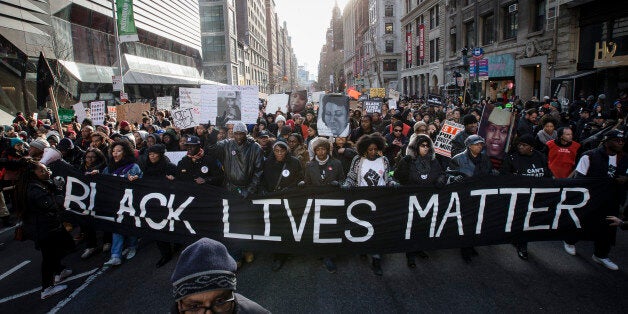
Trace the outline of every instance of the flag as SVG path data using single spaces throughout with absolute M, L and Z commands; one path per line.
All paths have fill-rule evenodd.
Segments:
M 127 42 L 134 42 L 139 41 L 138 35 L 134 20 L 133 7 L 133 0 L 116 0 L 117 14 L 117 19 L 118 35 L 120 43 Z
M 41 110 L 46 107 L 46 102 L 49 95 L 49 87 L 54 84 L 54 76 L 50 67 L 42 52 L 40 52 L 37 67 L 37 109 Z

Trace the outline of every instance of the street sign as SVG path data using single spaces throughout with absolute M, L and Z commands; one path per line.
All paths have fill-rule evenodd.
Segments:
M 113 91 L 121 91 L 122 85 L 122 78 L 123 77 L 114 75 L 112 78 Z
M 487 58 L 483 58 L 483 59 L 478 60 L 478 65 L 479 69 L 478 70 L 479 76 L 479 80 L 488 80 L 489 77 L 488 72 L 489 62 Z
M 472 52 L 472 56 L 476 59 L 480 59 L 482 58 L 484 53 L 482 48 L 480 47 L 476 47 L 478 48 L 474 48 Z

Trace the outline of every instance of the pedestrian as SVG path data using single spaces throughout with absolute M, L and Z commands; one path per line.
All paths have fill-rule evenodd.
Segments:
M 573 133 L 572 128 L 564 127 L 557 130 L 557 138 L 547 142 L 548 152 L 548 161 L 549 167 L 555 178 L 567 178 L 572 174 L 576 164 L 576 159 L 578 155 L 581 145 L 573 140 Z
M 260 305 L 235 292 L 236 288 L 236 277 L 237 265 L 235 261 L 229 254 L 225 246 L 219 242 L 208 238 L 201 238 L 182 251 L 171 277 L 175 304 L 171 310 L 171 313 L 219 313 L 271 313 Z
M 133 181 L 141 177 L 143 173 L 136 161 L 134 151 L 129 141 L 123 139 L 113 142 L 110 148 L 108 166 L 103 170 L 103 174 L 116 176 L 129 181 Z M 117 233 L 113 233 L 112 237 L 111 258 L 103 266 L 117 266 L 121 264 L 123 255 L 128 260 L 132 259 L 136 254 L 137 242 L 137 237 L 133 236 L 126 237 Z M 123 250 L 126 241 L 127 249 Z
M 72 270 L 64 266 L 61 261 L 74 247 L 74 242 L 71 236 L 62 225 L 60 217 L 62 210 L 63 197 L 60 190 L 52 183 L 50 170 L 42 163 L 32 160 L 25 160 L 25 169 L 16 185 L 16 202 L 18 209 L 18 215 L 23 222 L 26 238 L 34 240 L 36 248 L 41 251 L 42 256 L 41 269 L 41 284 L 42 290 L 40 295 L 42 300 L 47 298 L 66 289 L 67 285 L 59 284 L 66 278 L 72 274 Z
M 462 117 L 462 124 L 464 125 L 464 129 L 456 134 L 451 141 L 451 156 L 455 156 L 463 152 L 466 148 L 465 144 L 465 140 L 471 135 L 477 134 L 478 128 L 478 121 L 474 115 L 468 114 Z
M 87 175 L 94 175 L 102 172 L 107 165 L 107 160 L 104 154 L 97 148 L 89 147 L 85 153 L 85 156 L 83 161 L 79 167 L 79 171 Z M 96 252 L 97 242 L 97 237 L 95 228 L 90 224 L 86 223 L 80 225 L 81 229 L 81 233 L 85 236 L 86 247 L 81 256 L 82 259 L 86 259 L 92 256 Z M 103 232 L 103 252 L 110 250 L 112 239 L 112 232 Z

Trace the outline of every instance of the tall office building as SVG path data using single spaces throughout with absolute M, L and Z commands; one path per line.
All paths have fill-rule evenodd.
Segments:
M 234 0 L 201 0 L 199 5 L 201 38 L 203 61 L 203 74 L 205 79 L 227 84 L 232 85 L 238 85 L 239 66 L 238 61 L 238 38 L 236 18 L 236 4 Z
M 118 72 L 118 65 L 113 24 L 112 0 L 62 0 L 48 1 L 40 0 L 8 1 L 1 0 L 0 8 L 0 55 L 2 59 L 0 81 L 2 87 L 0 105 L 6 112 L 35 111 L 35 70 L 39 50 L 44 52 L 59 80 L 55 88 L 58 101 L 66 106 L 79 100 L 86 101 L 98 99 L 113 103 L 112 76 Z M 159 2 L 144 0 L 135 0 L 133 6 L 139 42 L 127 42 L 120 45 L 126 91 L 130 99 L 151 99 L 163 95 L 176 95 L 177 86 L 194 86 L 203 82 L 200 73 L 202 67 L 198 0 L 184 0 L 176 2 Z
M 236 15 L 238 40 L 243 44 L 244 59 L 245 61 L 244 73 L 246 85 L 258 85 L 260 92 L 267 93 L 268 89 L 269 75 L 268 70 L 269 59 L 267 43 L 266 18 L 266 6 L 264 0 L 237 0 L 236 9 Z

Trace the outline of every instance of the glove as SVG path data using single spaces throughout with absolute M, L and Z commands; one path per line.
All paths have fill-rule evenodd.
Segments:
M 64 178 L 60 176 L 57 176 L 53 178 L 53 183 L 57 189 L 62 190 L 65 188 L 66 183 Z
M 336 187 L 340 186 L 339 182 L 335 180 L 333 181 L 332 182 L 331 180 L 330 185 Z
M 305 182 L 304 181 L 300 181 L 297 185 L 299 187 L 304 187 L 305 186 Z
M 391 181 L 388 185 L 388 186 L 393 187 L 399 187 L 400 185 L 399 183 L 395 181 Z

